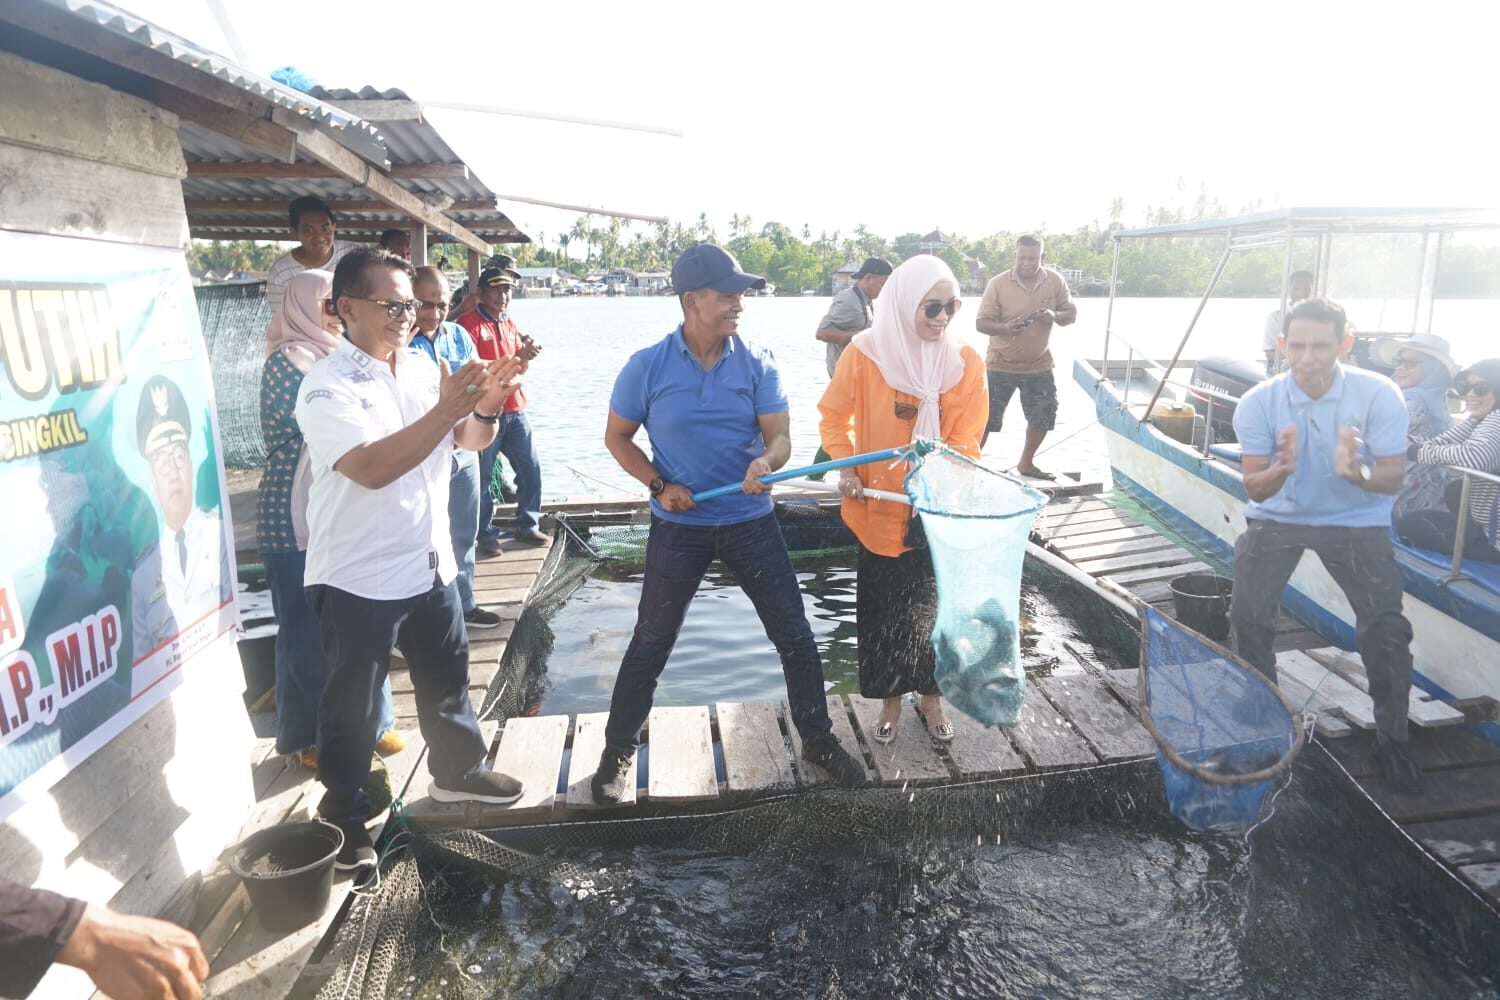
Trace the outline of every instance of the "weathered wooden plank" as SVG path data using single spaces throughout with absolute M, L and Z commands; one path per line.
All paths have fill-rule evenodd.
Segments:
M 455 803 L 438 802 L 429 796 L 432 779 L 424 744 L 418 739 L 410 741 L 407 749 L 392 759 L 400 761 L 401 771 L 390 771 L 393 794 L 399 785 L 405 785 L 406 818 L 415 826 L 439 827 L 480 826 L 481 805 L 473 802 Z M 482 738 L 487 748 L 493 747 L 495 734 L 499 724 L 497 720 L 484 720 L 479 723 Z M 504 807 L 488 807 L 504 811 Z M 406 771 L 409 761 L 411 770 Z M 487 749 L 486 760 L 490 757 Z
M 1366 788 L 1392 817 L 1402 824 L 1455 818 L 1500 812 L 1500 764 L 1447 770 L 1429 771 L 1424 775 L 1424 790 L 1418 795 L 1409 795 L 1393 791 L 1380 774 L 1362 780 Z
M 1160 536 L 1155 530 L 1146 526 L 1137 525 L 1125 527 L 1109 527 L 1099 531 L 1083 532 L 1064 532 L 1053 535 L 1049 540 L 1052 545 L 1061 551 L 1067 552 L 1081 547 Z
M 169 177 L 150 175 L 104 163 L 87 161 L 46 151 L 0 143 L 0 175 L 13 180 L 0 187 L 0 228 L 180 249 L 188 242 L 188 224 L 182 206 L 180 182 Z
M 948 757 L 962 778 L 989 777 L 1026 771 L 1026 763 L 1010 742 L 1003 729 L 985 726 L 949 704 L 944 699 L 945 713 L 955 729 L 955 738 L 946 747 Z
M 850 720 L 850 711 L 839 695 L 828 695 L 827 708 L 832 727 L 832 733 L 851 756 L 865 767 L 867 781 L 872 778 L 865 752 Z M 794 763 L 803 784 L 811 786 L 829 784 L 833 779 L 820 767 L 802 760 L 803 745 L 800 734 L 793 723 L 788 702 L 784 698 L 778 706 L 787 724 L 786 729 L 793 747 Z
M 1277 655 L 1276 662 L 1278 674 L 1286 674 L 1322 695 L 1348 721 L 1363 729 L 1375 729 L 1375 719 L 1370 697 L 1337 675 L 1331 673 L 1300 651 L 1290 650 Z
M 1138 720 L 1090 673 L 1039 678 L 1037 684 L 1050 700 L 1085 738 L 1103 761 L 1125 760 L 1149 755 L 1155 752 L 1154 741 Z
M 1087 765 L 1097 763 L 1098 759 L 1085 741 L 1033 684 L 1028 684 L 1024 696 L 1023 707 L 1016 725 L 1011 728 L 1009 735 L 1017 747 L 1033 765 L 1039 768 L 1053 768 Z
M 1109 508 L 1094 508 L 1094 509 L 1056 513 L 1045 510 L 1038 517 L 1035 530 L 1044 535 L 1070 534 L 1090 530 L 1086 526 L 1094 524 L 1113 527 L 1128 527 L 1140 524 L 1135 519 Z
M 521 780 L 523 787 L 522 798 L 506 808 L 508 812 L 532 811 L 546 814 L 553 810 L 569 724 L 569 717 L 564 715 L 530 717 L 518 716 L 506 722 L 493 769 Z
M 1102 576 L 1117 570 L 1136 571 L 1147 568 L 1168 566 L 1181 567 L 1192 565 L 1194 560 L 1190 553 L 1174 544 L 1154 551 L 1134 553 L 1119 556 L 1083 559 L 1073 561 L 1077 567 L 1093 575 Z M 1191 571 L 1184 569 L 1179 569 L 1178 575 Z
M 730 793 L 745 793 L 795 786 L 796 780 L 775 704 L 770 702 L 736 703 L 719 702 L 715 706 L 726 777 L 726 790 Z
M 1487 896 L 1492 903 L 1500 903 L 1500 864 L 1494 863 L 1461 866 L 1458 870 L 1460 875 Z
M 1465 724 L 1466 719 L 1462 712 L 1445 703 L 1433 700 L 1420 688 L 1413 686 L 1409 691 L 1408 718 L 1412 724 L 1427 727 L 1457 726 Z M 1368 693 L 1368 680 L 1362 660 L 1357 652 L 1340 650 L 1335 647 L 1321 647 L 1304 651 L 1309 658 L 1340 676 L 1362 691 Z
M 319 918 L 306 926 L 291 932 L 267 930 L 256 918 L 243 920 L 234 935 L 222 951 L 204 988 L 205 995 L 217 998 L 242 998 L 246 1000 L 287 996 L 324 934 L 342 909 L 348 894 L 350 877 L 337 875 L 330 904 Z
M 1213 568 L 1198 560 L 1186 563 L 1162 566 L 1157 566 L 1113 572 L 1095 567 L 1088 570 L 1096 575 L 1102 576 L 1119 585 L 1128 588 L 1135 585 L 1160 581 L 1169 581 L 1179 576 L 1195 573 L 1212 572 Z
M 1069 560 L 1077 564 L 1084 564 L 1089 561 L 1103 559 L 1113 556 L 1142 555 L 1166 549 L 1180 550 L 1179 546 L 1172 540 L 1153 534 L 1147 536 L 1131 539 L 1090 544 L 1080 544 L 1066 550 L 1062 550 Z
M 1175 604 L 1175 600 L 1169 581 L 1157 581 L 1152 583 L 1138 584 L 1130 588 L 1130 592 L 1142 602 L 1165 608 L 1170 614 Z
M 1277 685 L 1297 712 L 1304 714 L 1311 712 L 1316 713 L 1314 727 L 1317 734 L 1330 739 L 1342 739 L 1353 735 L 1357 730 L 1339 716 L 1337 706 L 1329 699 L 1288 673 L 1283 672 L 1278 675 Z
M 651 710 L 647 726 L 647 740 L 651 751 L 647 778 L 649 799 L 658 802 L 683 802 L 713 799 L 719 797 L 708 708 L 704 706 L 656 707 Z
M 1450 864 L 1457 865 L 1500 862 L 1500 817 L 1490 814 L 1484 816 L 1410 824 L 1407 828 L 1408 833 Z
M 849 702 L 869 743 L 880 783 L 884 785 L 902 785 L 912 782 L 926 782 L 946 780 L 950 777 L 949 767 L 932 746 L 933 742 L 914 706 L 903 705 L 900 725 L 893 743 L 883 745 L 876 743 L 870 735 L 880 712 L 881 701 L 850 695 Z
M 598 808 L 593 801 L 590 783 L 597 770 L 605 744 L 604 730 L 608 717 L 608 712 L 579 713 L 575 718 L 565 801 L 568 808 Z M 618 806 L 633 806 L 637 800 L 636 778 L 639 756 L 637 752 L 630 764 L 626 791 Z
M 1440 770 L 1500 763 L 1500 747 L 1467 730 L 1446 727 L 1438 729 L 1412 731 L 1407 753 L 1423 770 Z M 1375 740 L 1368 734 L 1362 739 L 1329 747 L 1330 751 L 1353 777 L 1360 778 L 1378 774 L 1380 769 L 1375 759 Z

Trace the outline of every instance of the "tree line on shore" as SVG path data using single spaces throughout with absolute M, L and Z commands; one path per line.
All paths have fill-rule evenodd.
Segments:
M 579 217 L 566 233 L 536 233 L 533 242 L 506 248 L 522 267 L 554 267 L 579 277 L 598 270 L 666 271 L 680 251 L 701 241 L 721 243 L 736 254 L 744 270 L 763 275 L 785 295 L 808 289 L 827 294 L 835 272 L 845 264 L 879 256 L 897 263 L 919 252 L 927 233 L 907 232 L 888 239 L 859 224 L 852 232 L 797 230 L 776 220 L 756 225 L 750 217 L 735 213 L 722 233 L 703 213 L 692 223 L 668 221 L 641 226 L 616 218 Z M 1223 246 L 1212 239 L 1127 240 L 1120 245 L 1118 293 L 1139 296 L 1198 296 L 1207 285 Z M 1048 265 L 1078 271 L 1085 278 L 1104 279 L 1093 287 L 1105 293 L 1112 266 L 1114 229 L 1167 224 L 1233 215 L 1222 204 L 1201 196 L 1191 206 L 1148 207 L 1141 221 L 1124 223 L 1124 203 L 1117 198 L 1111 206 L 1107 225 L 1094 221 L 1067 231 L 1033 230 L 1044 241 Z M 1422 251 L 1419 236 L 1364 237 L 1356 244 L 1337 244 L 1333 267 L 1338 294 L 1350 297 L 1410 294 L 1415 288 L 1391 288 L 1390 275 L 1417 275 Z M 1442 298 L 1500 297 L 1500 247 L 1456 243 L 1444 248 L 1438 269 L 1437 292 Z M 971 293 L 979 291 L 984 280 L 1010 268 L 1016 239 L 1023 231 L 1002 231 L 976 238 L 942 230 L 945 244 L 936 249 Z M 1280 246 L 1235 253 L 1226 267 L 1216 294 L 1227 296 L 1269 296 L 1279 293 L 1285 257 Z M 188 255 L 191 267 L 221 270 L 264 271 L 282 250 L 278 245 L 245 241 L 195 241 Z M 467 267 L 467 250 L 456 246 L 432 248 L 432 257 L 455 269 Z M 1298 240 L 1293 251 L 1293 267 L 1313 269 L 1316 241 Z

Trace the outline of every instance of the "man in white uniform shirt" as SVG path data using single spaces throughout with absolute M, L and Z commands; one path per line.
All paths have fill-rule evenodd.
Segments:
M 450 373 L 407 344 L 414 311 L 411 264 L 382 251 L 358 250 L 340 260 L 331 293 L 346 333 L 334 352 L 314 365 L 302 384 L 296 411 L 310 457 L 309 534 L 305 578 L 330 668 L 318 715 L 318 775 L 326 789 L 318 811 L 346 834 L 337 864 L 342 871 L 373 867 L 376 858 L 365 824 L 369 808 L 366 783 L 378 726 L 379 698 L 393 645 L 400 644 L 415 690 L 419 725 L 427 746 L 433 799 L 507 804 L 521 797 L 521 783 L 484 767 L 486 750 L 468 695 L 469 654 L 447 517 L 450 453 L 453 445 L 477 451 L 492 441 L 503 402 L 518 385 L 516 360 L 473 361 Z
M 132 640 L 135 659 L 141 659 L 171 641 L 201 619 L 223 606 L 232 596 L 232 581 L 219 513 L 201 510 L 195 503 L 195 473 L 188 448 L 191 423 L 187 403 L 174 381 L 156 374 L 143 385 L 137 412 L 137 444 L 151 468 L 152 493 L 162 514 L 163 530 L 159 542 L 142 553 L 132 578 Z

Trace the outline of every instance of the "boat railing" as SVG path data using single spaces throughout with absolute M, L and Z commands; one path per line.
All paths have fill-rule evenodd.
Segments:
M 1462 466 L 1448 465 L 1447 469 L 1461 476 L 1461 489 L 1454 545 L 1449 574 L 1445 579 L 1450 582 L 1462 577 L 1461 566 L 1467 531 L 1469 527 L 1469 507 L 1471 486 L 1474 479 L 1481 479 L 1500 486 L 1500 475 Z
M 1161 382 L 1167 382 L 1170 370 L 1143 352 L 1138 350 L 1123 338 L 1116 335 L 1111 339 L 1125 348 L 1125 364 L 1124 383 L 1121 396 L 1122 405 L 1128 403 L 1130 390 L 1136 366 L 1140 365 L 1142 369 L 1155 377 Z M 1101 360 L 1099 372 L 1101 380 L 1110 380 L 1110 362 L 1106 348 L 1106 357 Z
M 1236 397 L 1213 388 L 1194 384 L 1191 380 L 1173 379 L 1167 366 L 1140 351 L 1123 338 L 1116 335 L 1111 340 L 1125 348 L 1125 367 L 1124 382 L 1121 394 L 1121 406 L 1128 405 L 1135 367 L 1139 364 L 1142 369 L 1147 371 L 1163 386 L 1169 385 L 1204 399 L 1206 403 L 1205 430 L 1199 450 L 1204 457 L 1208 457 L 1213 443 L 1213 429 L 1216 404 L 1225 404 L 1231 411 L 1238 401 Z M 1100 361 L 1100 374 L 1102 379 L 1109 379 L 1109 362 L 1107 358 Z M 1150 413 L 1147 409 L 1139 419 L 1140 423 L 1149 420 Z M 1152 398 L 1153 403 L 1160 395 L 1159 388 Z

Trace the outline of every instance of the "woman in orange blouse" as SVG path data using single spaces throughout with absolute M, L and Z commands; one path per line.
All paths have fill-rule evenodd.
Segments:
M 873 326 L 852 338 L 820 403 L 822 448 L 833 458 L 903 446 L 918 438 L 936 439 L 974 460 L 979 457 L 979 442 L 989 416 L 984 361 L 950 324 L 960 305 L 959 287 L 950 268 L 938 257 L 919 254 L 896 268 L 877 302 Z M 843 469 L 838 488 L 843 495 L 842 518 L 859 539 L 857 602 L 860 690 L 863 697 L 882 700 L 882 709 L 871 734 L 879 744 L 893 741 L 899 728 L 904 694 L 914 691 L 920 695 L 922 717 L 931 736 L 946 743 L 954 737 L 934 680 L 934 655 L 930 640 L 938 599 L 929 553 L 907 544 L 913 509 L 898 502 L 864 497 L 865 488 L 901 492 L 907 464 L 882 462 Z

